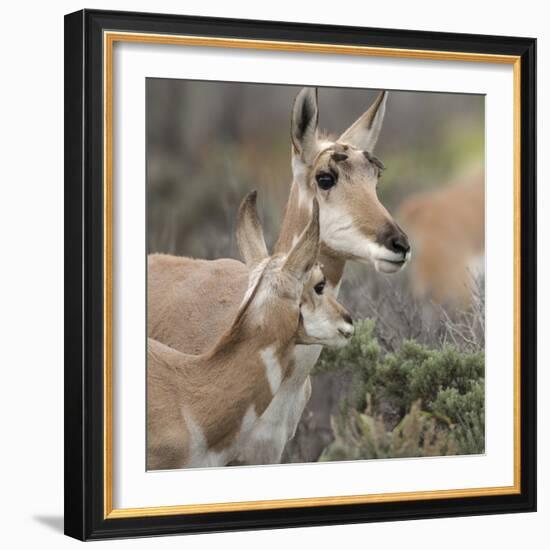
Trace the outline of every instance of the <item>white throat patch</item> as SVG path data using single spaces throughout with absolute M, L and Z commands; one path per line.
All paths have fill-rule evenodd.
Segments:
M 266 375 L 272 395 L 276 395 L 275 394 L 281 385 L 282 379 L 282 367 L 275 353 L 275 346 L 269 346 L 260 352 L 261 358 L 265 366 Z

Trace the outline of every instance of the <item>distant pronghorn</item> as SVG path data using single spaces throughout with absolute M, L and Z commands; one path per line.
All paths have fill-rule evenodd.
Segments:
M 295 368 L 295 349 L 297 344 L 344 345 L 353 333 L 353 325 L 348 312 L 332 297 L 329 289 L 325 289 L 324 276 L 317 263 L 319 244 L 319 209 L 315 198 L 310 222 L 288 254 L 278 254 L 268 257 L 261 227 L 257 220 L 254 192 L 244 200 L 239 211 L 238 238 L 241 252 L 250 272 L 248 289 L 233 321 L 210 351 L 197 356 L 184 354 L 153 339 L 148 339 L 147 396 L 148 417 L 147 457 L 148 469 L 164 469 L 188 467 L 223 466 L 239 457 L 243 447 L 250 445 L 249 436 L 256 423 Z
M 463 308 L 471 304 L 472 294 L 472 285 L 483 266 L 483 260 L 485 245 L 485 205 L 484 176 L 482 172 L 476 171 L 475 175 L 463 179 L 435 191 L 417 194 L 404 201 L 399 210 L 397 217 L 410 236 L 415 251 L 410 270 L 414 292 L 419 296 L 429 297 L 438 303 Z
M 377 270 L 386 273 L 398 272 L 410 257 L 410 247 L 406 236 L 378 199 L 376 190 L 382 163 L 372 154 L 380 133 L 385 112 L 387 93 L 382 92 L 367 111 L 336 140 L 320 136 L 318 130 L 318 105 L 316 89 L 304 88 L 297 95 L 292 111 L 291 123 L 292 163 L 293 180 L 275 253 L 287 253 L 310 219 L 312 198 L 319 200 L 321 244 L 319 260 L 323 264 L 329 286 L 337 294 L 347 260 L 372 262 Z M 149 256 L 148 277 L 148 336 L 182 352 L 198 354 L 211 348 L 235 316 L 247 288 L 248 272 L 246 265 L 231 259 L 208 261 L 157 254 Z M 286 379 L 249 436 L 249 444 L 239 458 L 242 462 L 250 464 L 279 463 L 285 446 L 293 436 L 311 392 L 310 373 L 321 351 L 321 346 L 297 347 L 294 373 Z

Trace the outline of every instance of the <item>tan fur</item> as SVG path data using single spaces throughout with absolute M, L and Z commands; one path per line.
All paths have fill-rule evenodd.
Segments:
M 274 248 L 275 252 L 282 252 L 290 250 L 293 244 L 293 240 L 303 229 L 306 225 L 310 215 L 308 208 L 309 201 L 313 196 L 312 192 L 307 194 L 308 202 L 300 200 L 301 196 L 299 186 L 292 184 L 289 196 L 283 216 L 283 220 L 278 238 Z
M 318 344 L 319 340 L 304 326 L 300 308 L 305 294 L 308 306 L 322 310 L 328 308 L 334 326 L 341 321 L 349 324 L 349 313 L 330 296 L 314 298 L 308 295 L 323 276 L 320 268 L 314 265 L 319 241 L 319 224 L 318 207 L 314 206 L 311 222 L 288 255 L 275 255 L 262 261 L 261 271 L 225 332 L 209 352 L 197 355 L 184 354 L 153 339 L 148 339 L 147 394 L 147 461 L 149 469 L 163 469 L 216 464 L 223 465 L 237 458 L 239 450 L 234 444 L 253 427 L 242 428 L 248 413 L 260 417 L 269 405 L 274 395 L 261 353 L 269 349 L 281 370 L 281 382 L 291 375 L 294 368 L 294 352 L 296 344 Z M 258 260 L 253 246 L 245 245 L 246 236 L 240 231 L 242 248 L 252 254 L 244 259 Z M 255 210 L 240 220 L 240 229 L 250 228 L 249 221 L 254 219 Z M 251 234 L 251 240 L 257 242 L 257 235 Z
M 371 154 L 380 132 L 387 95 L 381 94 L 369 111 L 352 126 L 354 132 L 344 132 L 346 143 L 319 137 L 317 126 L 318 114 L 316 91 L 306 88 L 299 93 L 294 105 L 291 131 L 293 179 L 279 238 L 275 247 L 275 253 L 286 254 L 304 229 L 311 214 L 312 199 L 316 197 L 320 205 L 320 222 L 321 238 L 319 259 L 332 289 L 337 292 L 347 259 L 374 261 L 366 245 L 370 242 L 377 242 L 388 229 L 399 231 L 393 220 L 376 196 L 376 184 L 379 173 L 379 165 L 368 158 L 362 146 L 367 145 Z M 153 254 L 148 259 L 148 335 L 182 352 L 196 354 L 205 352 L 218 340 L 237 312 L 247 288 L 249 272 L 243 263 L 233 260 L 204 261 L 188 258 Z M 335 207 L 340 213 L 332 219 L 343 226 L 351 224 L 363 241 L 361 245 L 364 249 L 352 253 L 324 241 L 328 221 Z M 296 395 L 301 404 L 303 395 L 310 395 L 301 385 L 310 386 L 308 375 L 319 353 L 302 354 L 297 367 L 300 373 L 296 378 Z M 318 171 L 330 167 L 338 169 L 339 181 L 335 188 L 328 191 L 320 190 L 315 179 Z M 348 159 L 338 162 L 330 158 L 333 153 L 348 154 Z M 392 270 L 397 272 L 406 262 L 408 256 L 403 254 L 400 260 Z M 298 422 L 298 417 L 288 420 L 288 426 Z M 289 428 L 289 433 L 294 433 L 295 426 Z
M 238 214 L 238 219 L 236 236 L 241 256 L 247 263 L 250 270 L 259 263 L 264 258 L 268 255 L 263 233 L 256 208 L 257 191 L 250 192 L 240 206 Z
M 236 260 L 224 259 L 209 261 L 159 254 L 153 254 L 148 256 L 148 291 L 147 295 L 148 335 L 161 342 L 180 351 L 191 354 L 199 354 L 210 348 L 219 338 L 236 314 L 248 285 L 248 269 L 243 263 Z
M 377 139 L 383 120 L 385 112 L 385 102 L 387 98 L 387 92 L 381 92 L 369 109 L 349 128 L 342 135 L 340 139 L 345 143 L 353 143 L 370 152 L 374 150 Z
M 267 407 L 273 396 L 259 354 L 260 350 L 273 344 L 273 338 L 277 344 L 277 354 L 285 376 L 293 364 L 293 338 L 297 329 L 297 315 L 280 318 L 281 308 L 275 307 L 276 314 L 281 322 L 272 336 L 247 321 L 232 329 L 210 353 L 197 356 L 183 354 L 152 339 L 148 341 L 147 391 L 148 447 L 148 469 L 166 469 L 186 466 L 190 451 L 189 430 L 181 411 L 186 410 L 203 432 L 209 449 L 220 451 L 230 446 L 238 434 L 243 419 L 249 407 L 253 406 L 255 412 L 259 417 Z M 231 455 L 226 461 L 236 458 Z
M 406 200 L 399 209 L 398 218 L 411 236 L 415 251 L 411 265 L 411 273 L 413 288 L 418 296 L 426 296 L 441 304 L 446 303 L 461 307 L 467 307 L 471 300 L 472 273 L 469 268 L 469 263 L 484 254 L 485 228 L 485 203 L 484 176 L 482 172 L 476 172 L 473 176 L 467 177 L 440 190 L 416 195 Z
M 307 168 L 306 184 L 302 188 L 302 194 L 310 199 L 317 196 L 323 213 L 323 207 L 339 207 L 346 215 L 346 220 L 350 223 L 367 238 L 376 241 L 378 236 L 386 227 L 394 224 L 393 218 L 377 198 L 376 187 L 381 170 L 365 157 L 363 151 L 352 146 L 333 143 L 319 152 L 311 166 Z M 292 238 L 302 230 L 309 215 L 307 209 L 295 205 L 300 203 L 296 196 L 294 185 L 291 194 L 282 227 L 275 249 L 283 250 L 291 244 Z M 322 190 L 316 185 L 315 174 L 328 171 L 338 173 L 338 184 L 328 190 Z M 348 253 L 336 250 L 331 251 L 345 259 L 362 259 Z M 335 153 L 347 156 L 346 160 L 335 162 L 332 158 Z M 321 259 L 323 265 L 332 261 L 331 257 Z

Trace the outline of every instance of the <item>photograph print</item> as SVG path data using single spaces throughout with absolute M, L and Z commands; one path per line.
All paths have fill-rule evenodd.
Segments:
M 147 333 L 147 470 L 157 470 L 485 454 L 485 95 L 297 86 L 146 78 Z

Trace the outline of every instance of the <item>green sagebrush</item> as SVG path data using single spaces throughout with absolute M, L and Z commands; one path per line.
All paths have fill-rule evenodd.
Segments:
M 324 349 L 315 371 L 344 370 L 351 372 L 351 390 L 342 403 L 340 413 L 331 420 L 335 439 L 322 453 L 320 460 L 342 460 L 484 453 L 484 351 L 466 352 L 447 345 L 439 349 L 430 349 L 413 341 L 404 341 L 397 352 L 383 354 L 374 334 L 375 324 L 371 319 L 356 323 L 356 335 L 347 347 L 340 349 Z

